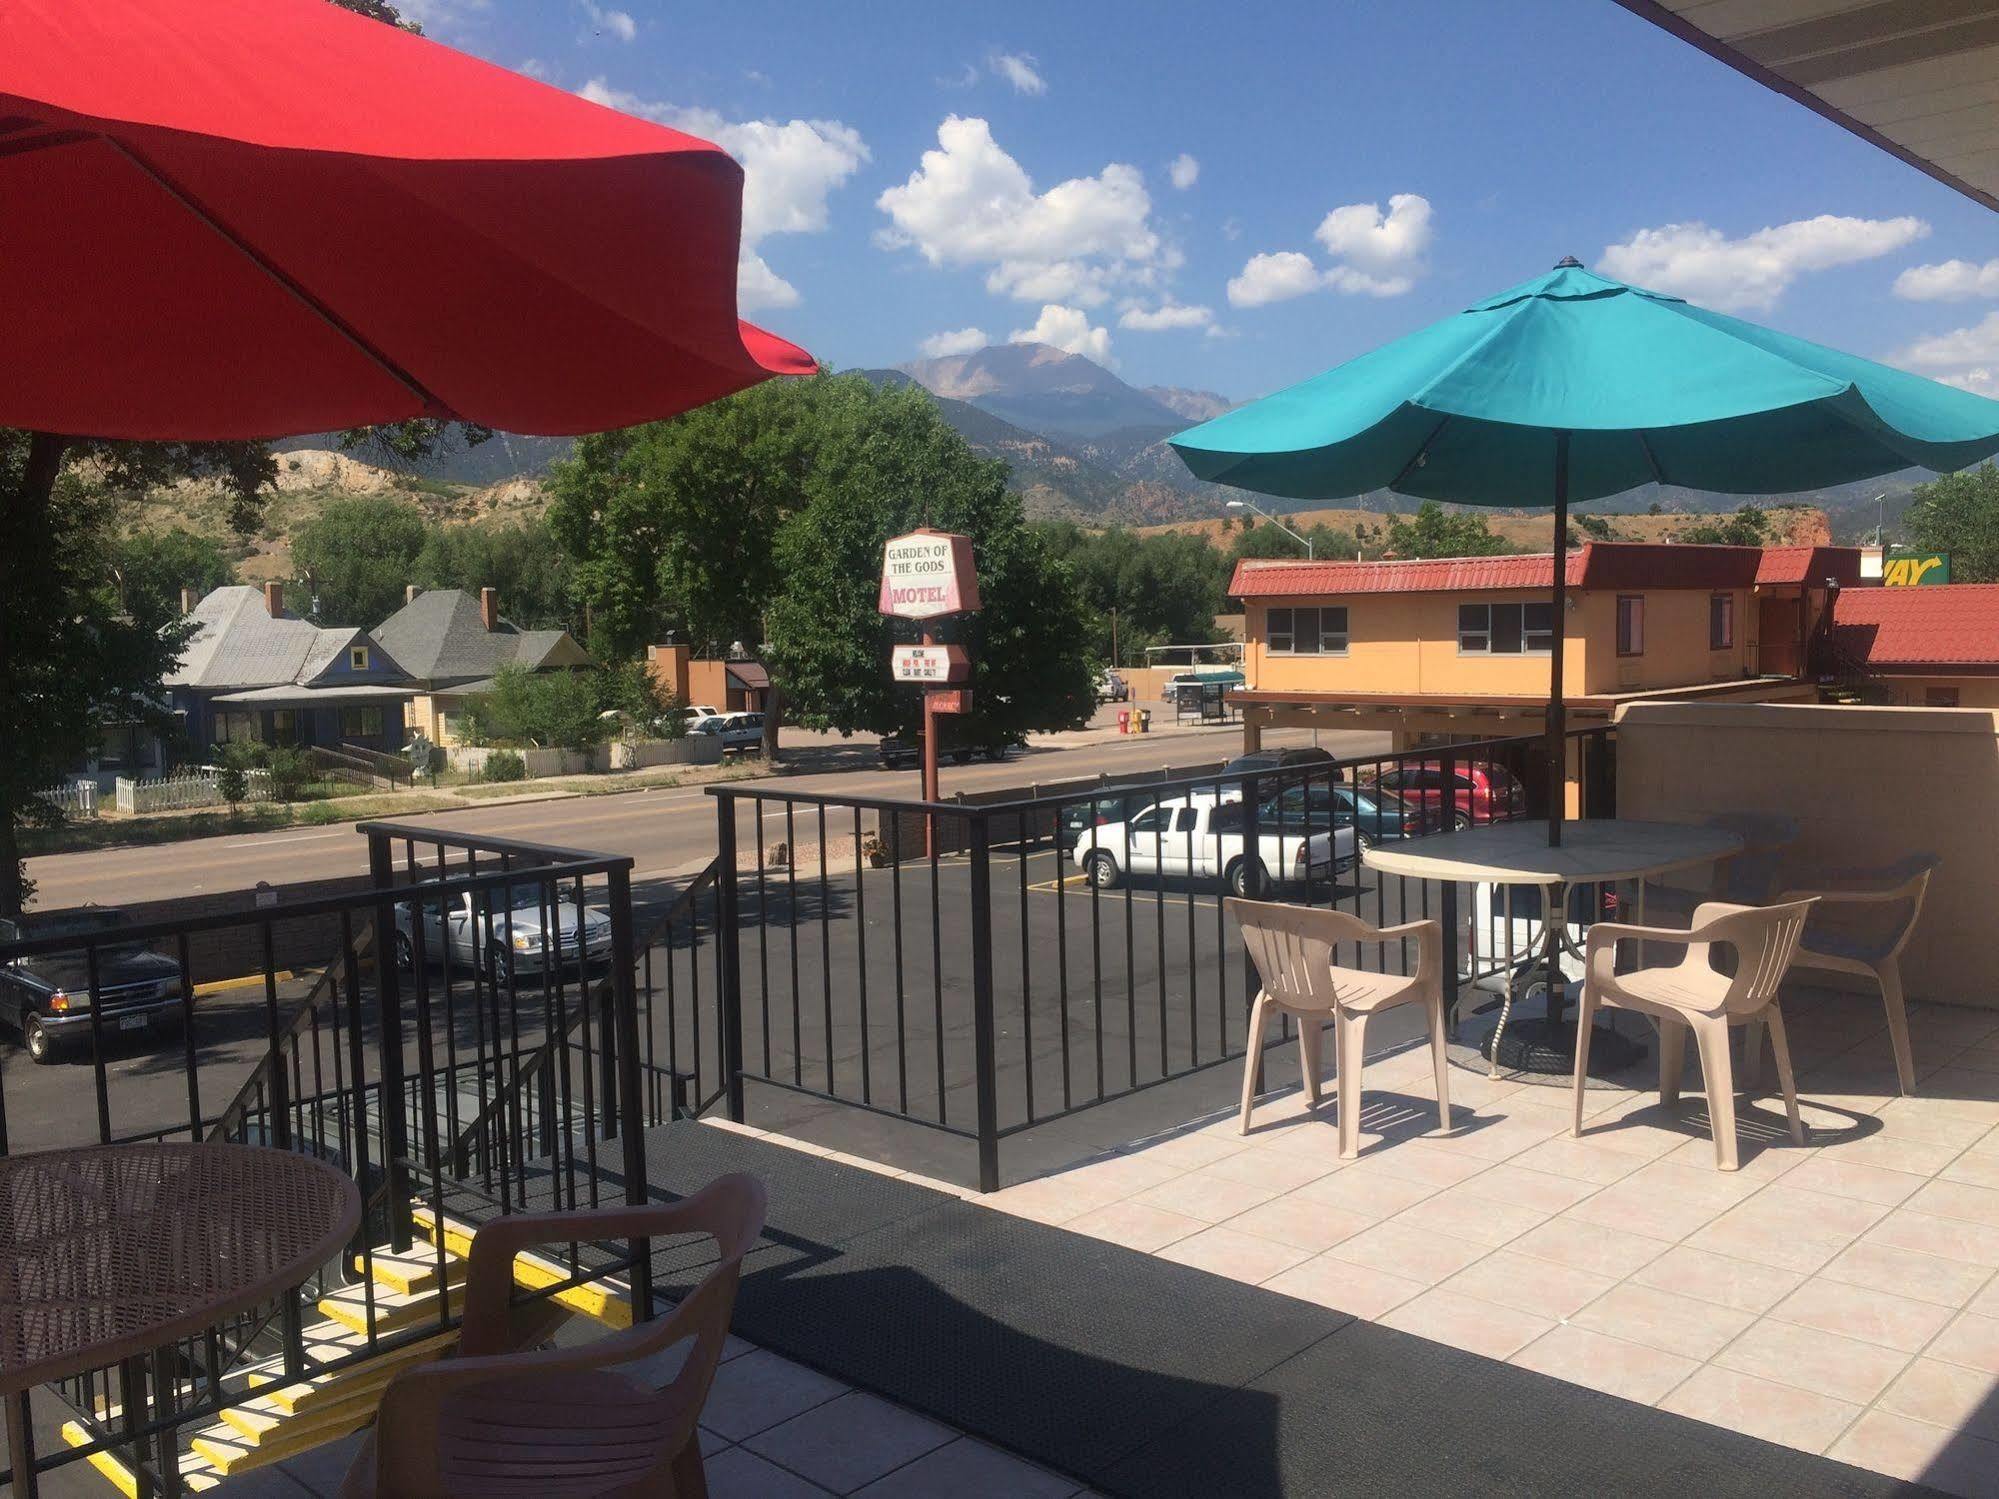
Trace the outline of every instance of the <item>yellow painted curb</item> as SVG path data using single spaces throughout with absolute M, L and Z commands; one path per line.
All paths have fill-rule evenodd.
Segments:
M 264 981 L 263 974 L 253 974 L 227 979 L 210 981 L 194 985 L 192 992 L 197 998 L 231 990 L 261 985 Z M 297 976 L 291 969 L 276 970 L 274 977 L 279 982 L 289 982 Z

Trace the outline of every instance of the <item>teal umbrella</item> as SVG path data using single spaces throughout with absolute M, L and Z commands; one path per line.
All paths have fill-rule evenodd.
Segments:
M 1181 433 L 1170 441 L 1198 477 L 1268 495 L 1322 501 L 1387 488 L 1413 497 L 1510 508 L 1553 503 L 1558 553 L 1570 504 L 1615 494 L 1650 481 L 1730 493 L 1775 493 L 1843 483 L 1915 466 L 1948 472 L 1999 452 L 1999 402 L 1593 274 L 1566 257 L 1554 270 L 1339 367 Z M 1551 845 L 1560 842 L 1563 767 L 1562 630 L 1554 634 L 1548 716 Z M 1564 618 L 1565 569 L 1552 568 L 1556 620 Z

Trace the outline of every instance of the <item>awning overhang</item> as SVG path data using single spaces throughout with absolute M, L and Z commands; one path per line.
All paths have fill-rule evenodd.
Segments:
M 1990 209 L 1999 210 L 1999 7 L 1984 0 L 1879 0 L 1858 6 L 1851 0 L 1617 0 L 1618 4 L 1761 83 L 1812 110 Z
M 416 696 L 414 689 L 389 686 L 349 686 L 322 688 L 309 688 L 292 685 L 277 685 L 218 694 L 209 700 L 212 704 L 224 706 L 301 707 L 333 706 L 357 702 L 402 701 Z

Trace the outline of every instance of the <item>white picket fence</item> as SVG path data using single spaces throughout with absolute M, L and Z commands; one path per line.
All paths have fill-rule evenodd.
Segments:
M 162 778 L 138 780 L 119 776 L 115 782 L 115 805 L 121 813 L 146 813 L 197 808 L 224 804 L 219 787 L 219 768 L 212 766 L 189 767 Z M 245 775 L 246 787 L 245 802 L 270 801 L 273 795 L 270 772 L 251 768 Z
M 77 781 L 68 785 L 49 788 L 37 793 L 41 798 L 70 817 L 95 817 L 97 813 L 98 787 L 92 781 Z

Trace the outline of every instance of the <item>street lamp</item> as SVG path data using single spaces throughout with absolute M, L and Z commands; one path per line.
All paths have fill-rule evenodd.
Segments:
M 1883 546 L 1885 525 L 1885 500 L 1888 496 L 1888 492 L 1883 492 L 1873 498 L 1873 502 L 1877 504 L 1877 526 L 1873 544 L 1878 547 Z
M 1226 508 L 1235 509 L 1247 509 L 1262 517 L 1282 531 L 1305 546 L 1308 560 L 1314 560 L 1314 547 L 1311 540 L 1285 525 L 1274 516 L 1256 504 L 1240 499 L 1230 499 L 1225 502 Z

